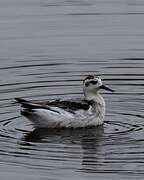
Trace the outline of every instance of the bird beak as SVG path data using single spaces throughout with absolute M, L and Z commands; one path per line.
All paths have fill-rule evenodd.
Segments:
M 101 88 L 99 89 L 104 89 L 110 91 L 110 92 L 114 92 L 114 90 L 113 90 L 108 87 L 104 85 L 103 85 L 99 87 Z

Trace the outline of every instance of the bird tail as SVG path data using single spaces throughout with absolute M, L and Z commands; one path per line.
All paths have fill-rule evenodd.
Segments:
M 48 105 L 38 104 L 32 101 L 28 101 L 24 99 L 20 98 L 15 98 L 16 101 L 20 104 L 21 104 L 22 110 L 21 109 L 21 114 L 27 118 L 33 123 L 35 127 L 54 127 L 58 125 L 59 123 L 59 117 L 61 117 L 60 112 L 49 106 Z
M 22 107 L 26 109 L 30 109 L 29 110 L 42 108 L 42 105 L 34 103 L 30 101 L 28 101 L 22 98 L 15 98 L 16 101 L 20 104 L 21 104 Z M 44 108 L 44 107 L 43 106 L 43 108 Z

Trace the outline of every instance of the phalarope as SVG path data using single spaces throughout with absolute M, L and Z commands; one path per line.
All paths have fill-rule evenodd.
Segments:
M 56 128 L 60 128 L 64 127 L 69 128 L 73 128 L 86 127 L 102 125 L 104 123 L 105 111 L 105 102 L 103 98 L 100 93 L 100 90 L 103 89 L 113 92 L 115 92 L 113 90 L 109 88 L 102 84 L 100 77 L 96 77 L 92 75 L 88 75 L 83 81 L 83 86 L 84 98 L 82 99 L 73 99 L 69 100 L 61 99 L 49 101 L 28 101 L 24 99 L 20 98 L 15 98 L 17 102 L 21 104 L 22 108 L 21 113 L 23 115 L 31 121 L 35 127 Z

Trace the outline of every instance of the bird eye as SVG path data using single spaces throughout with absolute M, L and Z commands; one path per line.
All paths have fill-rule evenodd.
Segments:
M 97 83 L 98 82 L 93 80 L 89 82 L 92 83 L 90 84 L 96 85 Z
M 89 86 L 89 82 L 86 82 L 85 85 L 87 88 Z

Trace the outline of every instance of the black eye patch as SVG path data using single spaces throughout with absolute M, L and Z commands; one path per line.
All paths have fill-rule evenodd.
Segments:
M 90 84 L 95 85 L 97 84 L 97 81 L 93 80 L 92 81 L 86 82 L 85 85 L 87 88 Z
M 98 82 L 93 80 L 88 83 L 90 83 L 94 85 L 98 84 L 96 83 Z

